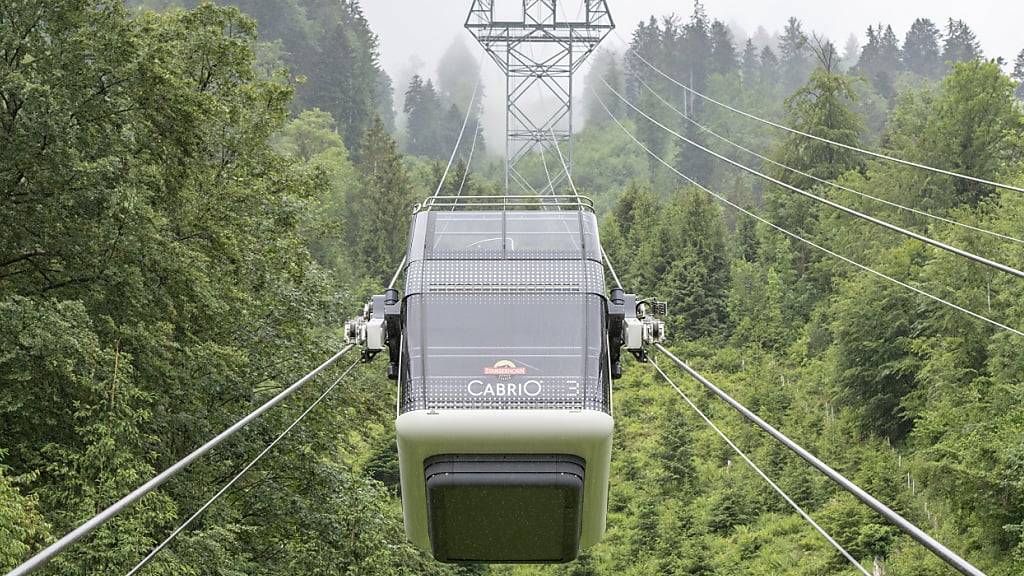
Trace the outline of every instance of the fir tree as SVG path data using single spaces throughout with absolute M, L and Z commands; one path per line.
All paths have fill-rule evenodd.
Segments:
M 912 25 L 906 36 L 903 49 L 905 66 L 909 71 L 924 77 L 935 78 L 941 74 L 942 69 L 941 60 L 942 56 L 940 47 L 941 33 L 937 26 L 930 20 L 919 18 Z
M 449 104 L 455 104 L 464 110 L 469 104 L 480 77 L 480 68 L 478 60 L 464 42 L 458 37 L 448 48 L 442 56 L 437 68 L 437 88 L 440 98 Z
M 855 71 L 861 76 L 869 80 L 878 92 L 888 99 L 895 98 L 894 77 L 901 69 L 901 51 L 898 40 L 891 26 L 884 26 L 880 23 L 877 27 L 869 26 L 867 33 L 868 41 L 864 48 Z
M 811 80 L 785 102 L 790 116 L 788 126 L 830 140 L 853 146 L 858 146 L 863 126 L 861 120 L 852 110 L 856 97 L 852 79 L 820 67 L 812 74 Z M 815 141 L 811 143 L 796 135 L 790 137 L 780 146 L 777 161 L 824 180 L 834 180 L 845 172 L 861 167 L 861 159 L 855 153 Z M 820 211 L 819 206 L 812 201 L 780 188 L 773 188 L 768 195 L 767 204 L 773 222 L 798 234 L 806 234 L 815 230 Z M 816 184 L 813 180 L 778 169 L 774 175 L 783 181 L 805 190 L 812 188 Z M 800 244 L 793 248 L 799 254 L 798 269 L 805 273 L 808 265 L 818 260 L 820 255 Z
M 856 67 L 860 58 L 860 45 L 856 35 L 851 34 L 848 38 L 844 48 L 844 51 L 842 59 L 843 68 L 848 71 Z
M 761 82 L 766 85 L 777 85 L 780 81 L 779 75 L 780 65 L 779 59 L 769 45 L 762 49 L 760 56 L 760 72 Z
M 796 17 L 790 17 L 779 41 L 779 54 L 783 86 L 787 92 L 794 89 L 803 83 L 810 68 L 809 60 L 808 39 L 802 28 L 802 24 Z
M 737 70 L 738 58 L 734 44 L 731 31 L 723 22 L 716 20 L 712 25 L 710 34 L 711 50 L 711 59 L 710 66 L 713 73 L 725 75 L 733 73 Z
M 605 107 L 617 118 L 622 118 L 624 106 L 622 102 L 605 84 L 609 85 L 620 94 L 624 94 L 625 80 L 618 56 L 613 52 L 602 50 L 595 55 L 593 64 L 585 79 L 585 84 L 587 88 L 584 98 L 584 113 L 587 126 L 603 126 L 611 122 Z
M 435 159 L 439 159 L 445 156 L 442 129 L 442 118 L 441 103 L 431 79 L 424 82 L 420 75 L 415 75 L 411 81 L 405 96 L 404 111 L 407 116 L 407 152 L 412 155 Z M 461 117 L 457 122 L 461 128 Z
M 1012 78 L 1018 82 L 1018 85 L 1016 91 L 1018 98 L 1024 100 L 1024 50 L 1022 50 L 1016 58 L 1012 75 Z
M 983 58 L 983 53 L 979 42 L 973 30 L 962 20 L 949 19 L 947 26 L 946 35 L 942 57 L 947 66 L 951 66 L 957 63 L 975 61 Z
M 376 118 L 362 141 L 358 188 L 350 191 L 346 203 L 348 225 L 345 231 L 348 248 L 354 264 L 363 275 L 381 284 L 386 283 L 392 275 L 405 248 L 410 209 L 413 201 L 407 176 L 395 142 L 387 132 L 380 118 Z
M 675 195 L 675 200 L 662 208 L 660 232 L 657 238 L 665 264 L 662 279 L 657 283 L 658 294 L 663 294 L 672 304 L 673 313 L 684 336 L 694 339 L 714 334 L 726 324 L 728 289 L 730 276 L 724 226 L 720 210 L 705 192 L 695 189 L 688 189 Z
M 292 57 L 315 62 L 309 71 L 307 83 L 298 89 L 299 103 L 306 108 L 317 107 L 331 113 L 338 123 L 346 145 L 351 150 L 358 151 L 361 136 L 369 126 L 372 118 L 380 111 L 385 111 L 386 124 L 394 126 L 390 84 L 379 64 L 379 40 L 371 30 L 358 2 L 354 0 L 345 0 L 333 6 L 324 6 L 318 15 L 324 20 L 314 25 L 324 29 L 319 41 L 309 48 L 309 54 L 297 54 Z
M 759 81 L 760 67 L 760 62 L 757 49 L 752 40 L 748 39 L 745 45 L 741 60 L 741 76 L 745 84 L 749 86 L 755 85 Z

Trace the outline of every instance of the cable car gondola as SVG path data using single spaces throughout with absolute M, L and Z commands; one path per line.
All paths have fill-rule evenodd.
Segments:
M 665 328 L 619 287 L 606 294 L 603 255 L 592 201 L 582 197 L 517 197 L 431 198 L 415 211 L 404 269 L 404 294 L 392 288 L 368 303 L 363 317 L 348 324 L 349 337 L 363 344 L 367 360 L 388 349 L 388 375 L 399 383 L 396 427 L 405 525 L 410 541 L 444 563 L 559 563 L 574 560 L 580 551 L 598 543 L 605 529 L 613 422 L 611 380 L 621 375 L 620 352 L 623 347 L 642 358 L 644 342 L 660 342 Z

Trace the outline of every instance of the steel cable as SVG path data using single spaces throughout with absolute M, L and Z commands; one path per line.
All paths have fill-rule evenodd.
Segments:
M 907 166 L 977 183 L 1024 193 L 1024 188 L 1003 183 L 988 180 L 938 168 L 845 144 L 795 129 L 757 116 L 731 106 L 708 96 L 682 83 L 659 69 L 635 50 L 629 53 L 670 82 L 700 98 L 727 110 L 764 124 L 787 132 L 882 160 L 893 162 Z M 616 36 L 629 47 L 628 42 L 616 31 Z
M 939 303 L 1018 336 L 1024 337 L 1024 332 L 996 321 L 922 290 L 839 254 L 775 224 L 727 199 L 682 173 L 655 153 L 632 134 L 610 110 L 599 95 L 593 91 L 597 100 L 615 123 L 631 140 L 657 161 L 686 181 L 712 196 L 724 204 L 798 241 L 806 244 L 835 258 Z
M 152 492 L 201 457 L 221 444 L 240 430 L 293 394 L 353 349 L 355 345 L 348 345 L 328 360 L 241 420 L 183 458 L 132 492 L 105 509 L 7 574 L 7 576 L 24 576 L 41 567 L 70 546 L 96 529 L 148 494 Z
M 825 185 L 877 202 L 935 220 L 1020 244 L 1024 244 L 1024 240 L 996 232 L 977 227 L 896 203 L 858 191 L 849 187 L 818 177 L 801 170 L 793 168 L 750 149 L 716 132 L 700 123 L 684 112 L 669 102 L 659 94 L 642 78 L 638 78 L 639 82 L 664 105 L 701 130 L 722 141 L 744 152 L 773 165 Z
M 357 359 L 297 418 L 263 450 L 194 513 L 173 531 L 158 545 L 134 567 L 125 576 L 134 576 L 152 560 L 183 531 L 217 501 L 222 497 L 315 409 L 362 361 Z
M 652 358 L 651 363 L 662 377 L 695 412 L 781 497 L 806 521 L 834 547 L 854 566 L 865 576 L 872 576 L 856 559 L 823 528 L 758 466 L 703 412 L 661 368 Z
M 964 559 L 909 521 L 888 507 L 861 488 L 827 465 L 815 456 L 762 419 L 715 385 L 660 344 L 655 347 L 679 368 L 684 371 L 708 390 L 725 402 L 747 419 L 853 496 L 885 518 L 949 565 L 967 576 L 985 576 L 985 574 Z
M 811 193 L 772 177 L 731 159 L 695 142 L 663 124 L 630 102 L 602 78 L 603 84 L 625 104 L 649 121 L 688 144 L 706 153 L 741 170 L 847 214 L 940 249 L 1017 277 L 1024 279 L 1024 272 L 1007 265 L 983 257 L 871 216 Z

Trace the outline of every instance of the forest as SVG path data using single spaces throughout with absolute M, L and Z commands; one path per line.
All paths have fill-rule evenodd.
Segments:
M 0 569 L 3 574 L 238 420 L 344 346 L 343 323 L 390 280 L 404 253 L 411 207 L 435 191 L 500 195 L 504 151 L 484 140 L 479 99 L 470 104 L 480 66 L 474 50 L 457 41 L 434 70 L 393 80 L 380 63 L 380 42 L 357 0 L 130 0 L 10 0 L 0 3 Z M 781 31 L 742 39 L 697 0 L 691 12 L 619 25 L 627 50 L 599 52 L 581 85 L 573 181 L 600 208 L 602 242 L 630 290 L 669 301 L 670 348 L 778 428 L 992 576 L 1024 574 L 1024 337 L 1024 282 L 844 214 L 735 169 L 667 132 L 660 126 L 783 182 L 1018 269 L 1024 268 L 1024 194 L 877 160 L 761 125 L 681 90 L 653 67 L 714 99 L 816 136 L 988 180 L 1024 187 L 1024 49 L 1012 62 L 989 56 L 967 21 L 918 19 L 906 32 L 880 23 L 842 49 L 797 18 L 764 25 Z M 313 575 L 559 576 L 720 575 L 852 576 L 858 573 L 692 412 L 649 366 L 630 360 L 615 388 L 615 432 L 608 529 L 603 542 L 570 565 L 548 566 L 442 566 L 407 542 L 402 524 L 394 425 L 395 390 L 379 363 L 358 368 L 301 426 L 141 572 L 144 576 Z M 281 431 L 342 372 L 339 366 L 60 556 L 38 573 L 71 576 L 126 573 Z M 951 569 L 667 364 L 665 368 L 696 403 L 859 561 L 880 576 L 945 576 Z M 811 243 L 1013 329 L 1001 329 L 834 257 Z M 739 212 L 678 177 L 678 170 L 763 220 Z M 445 166 L 467 114 L 469 132 L 446 179 Z

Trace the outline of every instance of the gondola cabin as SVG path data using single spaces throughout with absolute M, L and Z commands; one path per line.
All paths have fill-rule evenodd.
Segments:
M 404 272 L 404 293 L 392 290 L 369 304 L 362 331 L 369 352 L 389 347 L 389 374 L 399 380 L 396 428 L 406 531 L 412 542 L 445 563 L 556 563 L 572 561 L 580 551 L 598 543 L 605 529 L 613 424 L 611 383 L 630 322 L 637 327 L 635 298 L 618 291 L 609 300 L 596 218 L 591 201 L 580 197 L 503 198 L 431 199 L 414 215 Z

